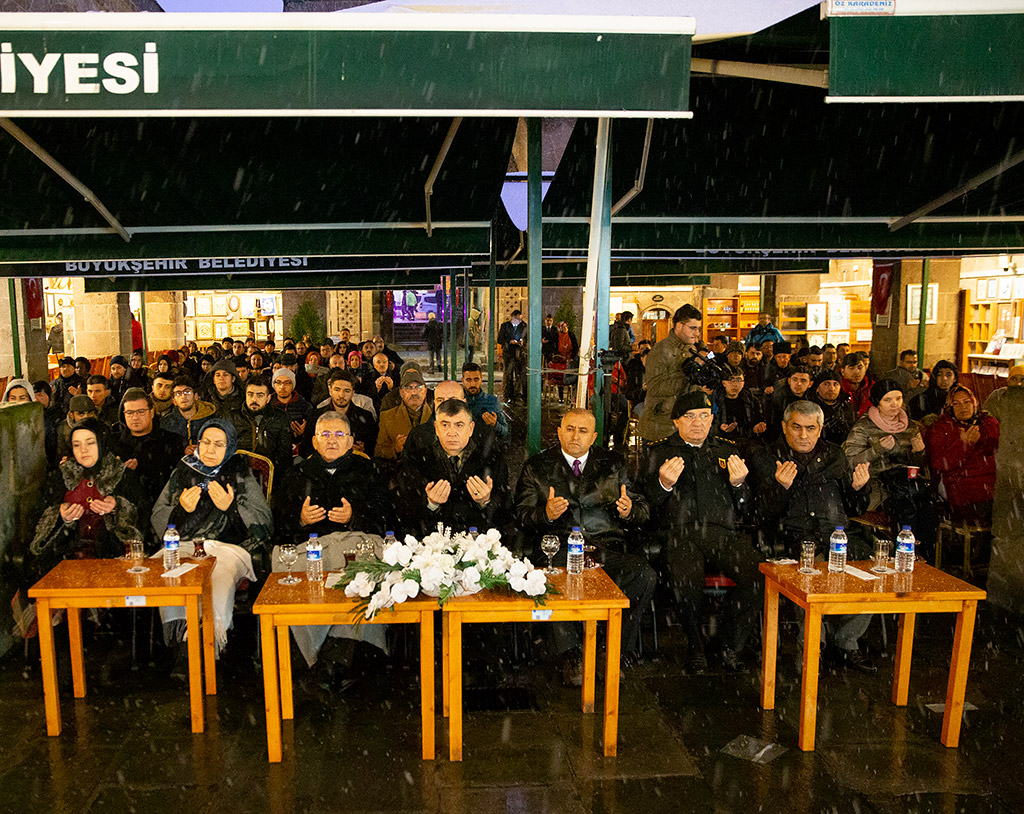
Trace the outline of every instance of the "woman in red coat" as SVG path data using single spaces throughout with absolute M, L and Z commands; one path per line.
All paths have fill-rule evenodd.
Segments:
M 928 430 L 926 442 L 932 469 L 940 474 L 953 519 L 990 523 L 995 482 L 995 456 L 999 439 L 999 421 L 984 411 L 979 411 L 977 397 L 964 385 L 956 385 L 951 388 L 941 416 Z

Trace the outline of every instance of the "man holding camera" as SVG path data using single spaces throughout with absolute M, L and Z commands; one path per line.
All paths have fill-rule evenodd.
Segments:
M 648 443 L 669 437 L 675 430 L 671 417 L 673 406 L 678 395 L 690 389 L 692 382 L 685 371 L 692 360 L 692 351 L 701 337 L 701 312 L 691 304 L 680 306 L 673 316 L 673 330 L 667 337 L 656 344 L 648 355 L 644 381 L 646 394 L 644 410 L 640 420 L 639 429 L 641 435 Z

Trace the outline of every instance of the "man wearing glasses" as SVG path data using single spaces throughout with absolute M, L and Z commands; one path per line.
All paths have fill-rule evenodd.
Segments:
M 395 461 L 402 453 L 406 441 L 413 428 L 431 420 L 433 416 L 432 406 L 426 403 L 427 388 L 421 373 L 414 367 L 403 372 L 399 392 L 402 404 L 381 413 L 374 457 L 390 462 Z
M 713 422 L 711 403 L 702 391 L 693 391 L 676 397 L 669 416 L 677 431 L 664 440 L 649 445 L 640 468 L 653 516 L 664 518 L 660 525 L 669 529 L 663 540 L 663 557 L 672 589 L 680 606 L 688 641 L 687 670 L 699 674 L 707 669 L 701 621 L 706 567 L 711 566 L 713 573 L 722 573 L 736 583 L 728 595 L 729 624 L 722 637 L 722 661 L 728 669 L 739 670 L 739 654 L 754 625 L 759 603 L 758 553 L 739 526 L 750 506 L 750 488 L 747 482 L 748 469 L 731 441 L 709 435 Z
M 173 379 L 172 398 L 174 408 L 161 418 L 160 427 L 181 437 L 184 441 L 186 455 L 194 452 L 201 430 L 207 419 L 214 415 L 216 409 L 212 403 L 199 399 L 194 382 L 189 376 L 182 375 Z
M 291 469 L 284 481 L 277 504 L 277 528 L 283 533 L 282 542 L 302 543 L 314 532 L 322 543 L 325 570 L 342 570 L 345 565 L 345 553 L 354 550 L 367 534 L 379 535 L 384 523 L 384 492 L 372 461 L 364 454 L 353 449 L 353 438 L 347 418 L 336 412 L 329 411 L 320 415 L 316 421 L 312 440 L 314 452 Z M 384 648 L 383 625 L 318 625 L 291 627 L 295 641 L 310 667 L 316 667 L 312 680 L 329 688 L 343 689 L 349 682 L 345 674 L 353 659 L 357 640 Z M 275 570 L 280 567 L 275 556 Z
M 148 517 L 154 503 L 168 480 L 172 471 L 183 455 L 183 438 L 154 423 L 155 414 L 152 397 L 139 388 L 130 388 L 126 392 L 121 404 L 124 422 L 113 438 L 110 447 L 112 452 L 124 462 L 125 467 L 135 471 L 142 491 L 135 501 L 141 516 Z M 139 523 L 140 527 L 148 528 L 149 524 Z

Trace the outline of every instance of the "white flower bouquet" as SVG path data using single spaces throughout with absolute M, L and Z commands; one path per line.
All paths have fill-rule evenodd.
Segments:
M 454 534 L 440 523 L 437 530 L 420 541 L 409 535 L 385 548 L 380 557 L 349 563 L 336 589 L 343 589 L 348 597 L 361 599 L 357 611 L 371 620 L 378 612 L 421 594 L 437 597 L 439 606 L 454 596 L 473 594 L 483 589 L 504 588 L 533 597 L 537 605 L 543 605 L 546 596 L 557 592 L 547 581 L 543 569 L 535 568 L 528 559 L 515 557 L 501 542 L 501 533 L 493 528 L 473 538 L 466 532 Z

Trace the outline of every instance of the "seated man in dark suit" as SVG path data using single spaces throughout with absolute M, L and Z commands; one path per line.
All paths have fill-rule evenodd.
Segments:
M 482 531 L 492 527 L 500 529 L 505 519 L 505 511 L 508 501 L 508 479 L 506 465 L 492 434 L 481 444 L 473 437 L 474 423 L 466 402 L 449 398 L 439 406 L 434 417 L 435 436 L 431 443 L 412 454 L 403 455 L 398 479 L 399 503 L 399 516 L 405 519 L 404 527 L 414 534 L 425 534 L 435 530 L 439 522 L 458 532 L 475 526 Z
M 629 661 L 639 653 L 640 628 L 643 612 L 650 605 L 657 577 L 643 554 L 630 552 L 629 535 L 649 519 L 648 502 L 641 492 L 633 490 L 624 460 L 619 453 L 593 445 L 596 438 L 595 417 L 590 411 L 576 408 L 566 412 L 558 429 L 559 444 L 528 459 L 524 465 L 516 488 L 515 513 L 520 528 L 528 535 L 538 562 L 541 536 L 554 533 L 564 541 L 558 558 L 564 566 L 565 540 L 574 526 L 580 527 L 588 544 L 596 545 L 602 566 L 630 600 L 630 608 L 623 614 L 622 653 Z M 578 640 L 574 626 L 566 624 L 554 627 L 556 649 L 562 653 L 575 646 Z M 579 665 L 566 662 L 573 671 Z M 575 683 L 576 673 L 568 677 Z

